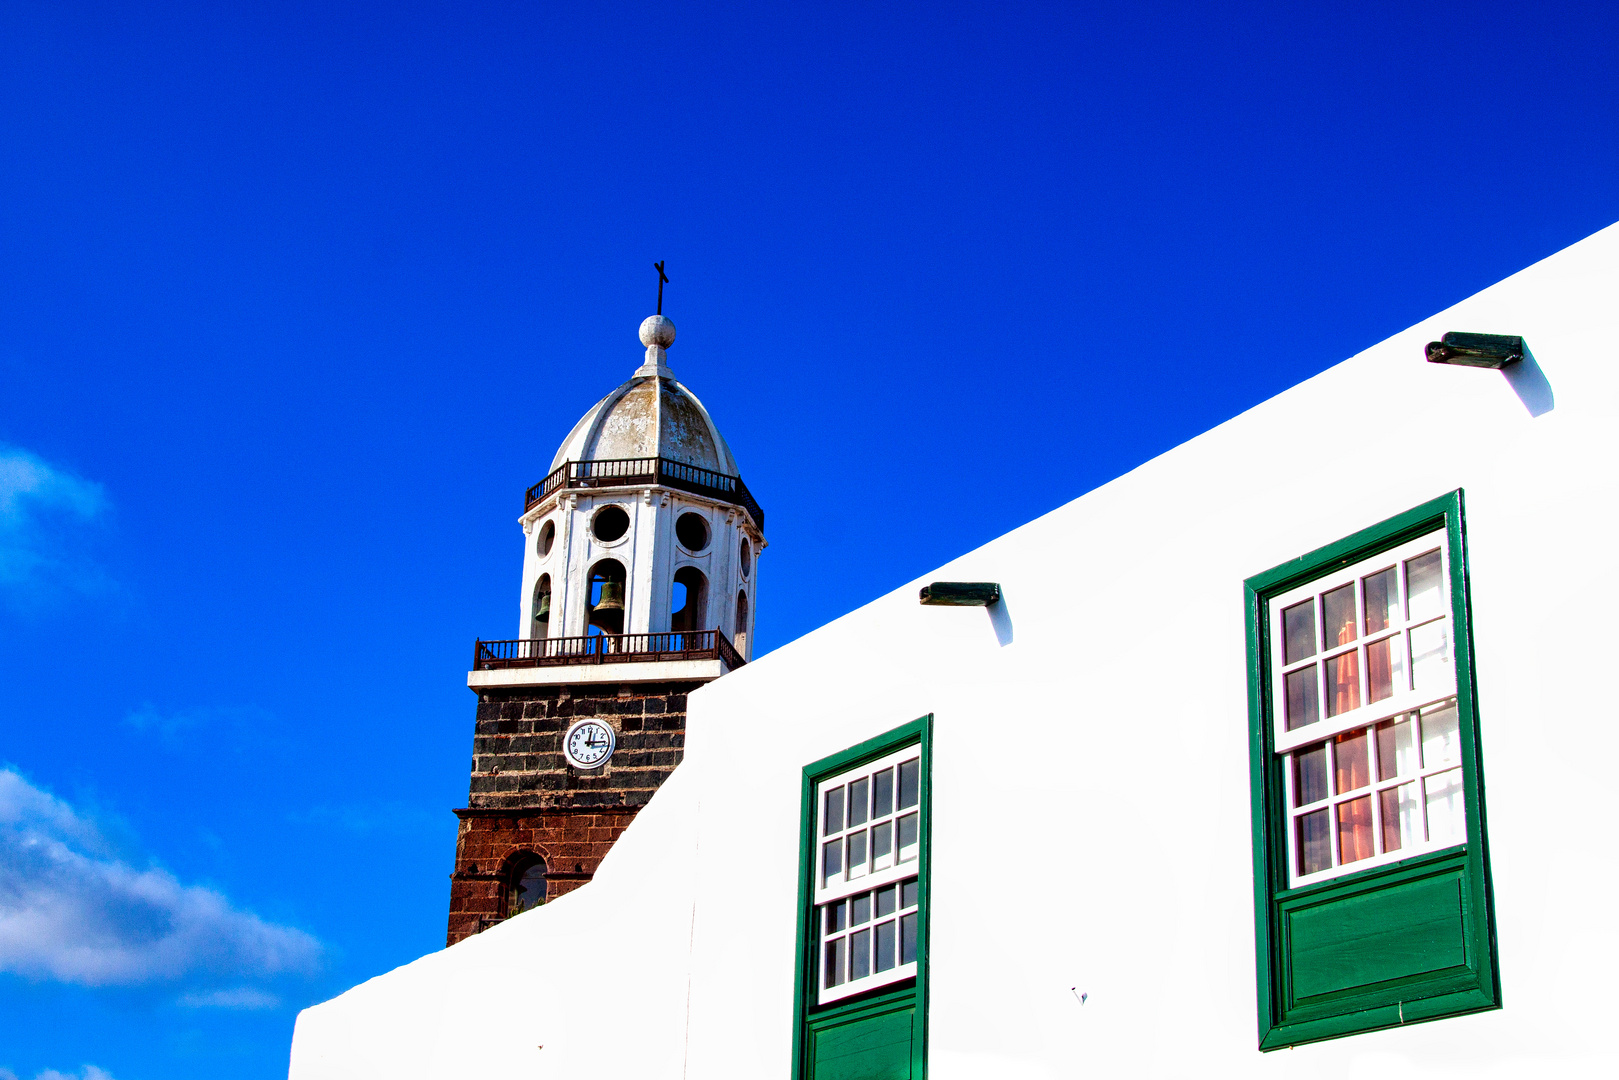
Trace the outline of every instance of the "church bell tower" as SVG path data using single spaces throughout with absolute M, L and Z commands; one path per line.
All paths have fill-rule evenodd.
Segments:
M 449 944 L 589 882 L 603 856 L 682 758 L 687 694 L 747 662 L 751 654 L 764 514 L 744 484 L 730 449 L 703 405 L 666 365 L 676 328 L 660 310 L 640 325 L 645 360 L 625 382 L 595 404 L 567 435 L 544 478 L 526 491 L 522 516 L 523 558 L 517 633 L 512 640 L 478 640 L 468 686 L 478 695 L 468 807 L 461 808 L 447 937 Z

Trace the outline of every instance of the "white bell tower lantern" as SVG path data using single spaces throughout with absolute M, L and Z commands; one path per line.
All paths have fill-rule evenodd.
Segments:
M 525 546 L 517 639 L 507 642 L 479 642 L 479 666 L 511 666 L 649 662 L 701 655 L 731 669 L 751 658 L 760 553 L 765 547 L 763 512 L 743 483 L 734 457 L 706 409 L 666 364 L 676 333 L 673 321 L 658 313 L 640 324 L 644 363 L 584 415 L 557 451 L 547 476 L 527 492 L 521 521 Z

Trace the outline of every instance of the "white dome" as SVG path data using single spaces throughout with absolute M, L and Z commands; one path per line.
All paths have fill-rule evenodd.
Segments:
M 638 374 L 601 399 L 575 426 L 557 452 L 550 467 L 552 471 L 569 461 L 660 457 L 733 476 L 741 473 L 730 450 L 702 403 L 678 381 L 670 377 Z

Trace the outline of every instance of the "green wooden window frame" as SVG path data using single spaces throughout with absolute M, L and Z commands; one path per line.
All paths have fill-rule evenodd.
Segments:
M 796 1080 L 925 1080 L 926 1054 L 931 807 L 932 718 L 930 714 L 803 768 L 799 875 L 792 1077 Z M 916 977 L 857 996 L 823 1005 L 816 1005 L 817 941 L 813 926 L 815 857 L 818 849 L 816 787 L 822 780 L 911 746 L 921 746 L 920 850 L 918 856 L 919 921 Z
M 1250 720 L 1252 817 L 1255 893 L 1259 1050 L 1266 1050 L 1499 1007 L 1501 1002 L 1489 861 L 1472 642 L 1462 492 L 1457 490 L 1245 581 Z M 1282 765 L 1274 745 L 1269 598 L 1442 528 L 1448 549 L 1450 602 L 1464 785 L 1466 840 L 1460 848 L 1427 853 L 1290 889 Z

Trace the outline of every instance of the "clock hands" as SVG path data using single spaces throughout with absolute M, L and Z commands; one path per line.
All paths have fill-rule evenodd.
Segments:
M 593 768 L 605 761 L 612 752 L 614 743 L 614 732 L 598 721 L 579 722 L 570 732 L 567 738 L 567 755 L 577 766 Z

